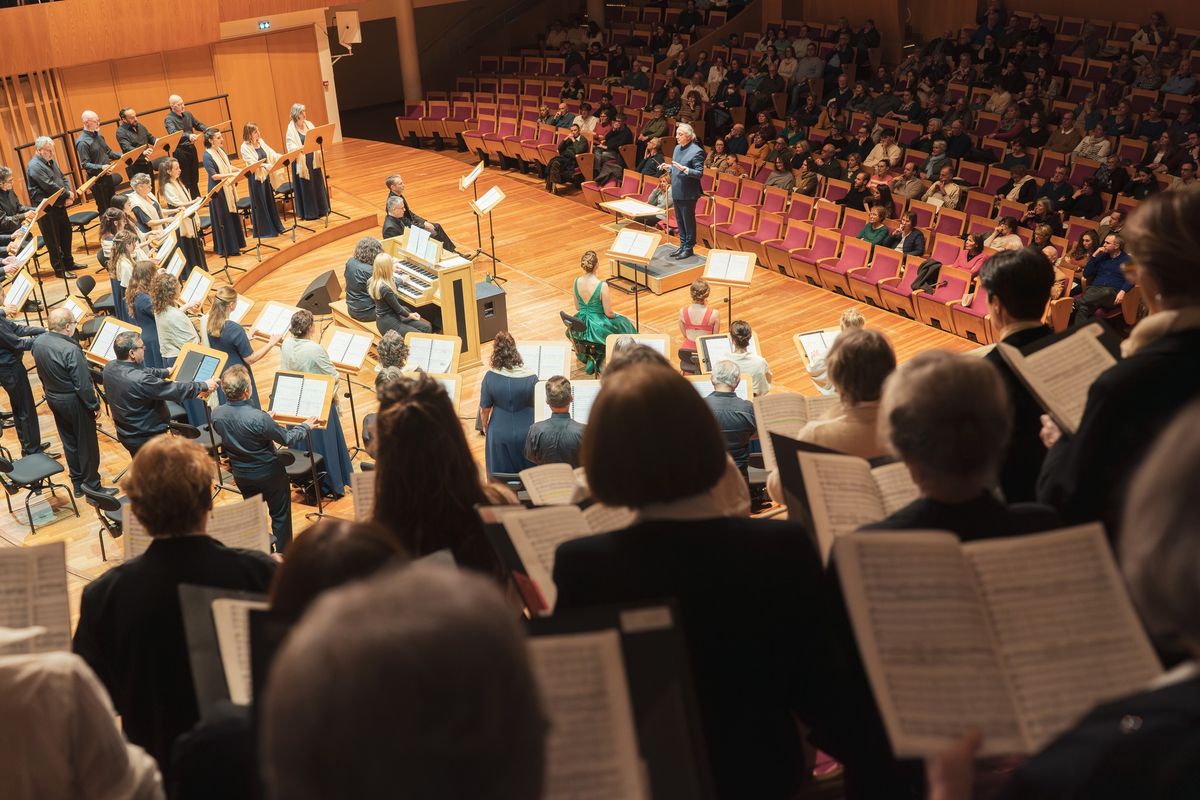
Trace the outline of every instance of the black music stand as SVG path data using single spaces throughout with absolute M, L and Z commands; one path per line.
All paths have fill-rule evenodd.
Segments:
M 292 242 L 296 242 L 296 231 L 298 227 L 311 233 L 315 233 L 315 229 L 300 224 L 296 206 L 296 194 L 298 190 L 298 175 L 292 168 L 297 159 L 293 154 L 300 151 L 294 151 L 280 156 L 276 164 L 286 170 L 292 189 L 292 212 L 293 222 L 290 229 Z M 303 158 L 303 153 L 299 156 Z
M 328 128 L 331 132 L 333 129 L 333 124 L 325 126 L 318 126 L 307 133 L 314 133 L 318 134 L 314 138 L 321 156 L 323 179 L 327 209 L 324 219 L 325 227 L 328 227 L 330 214 L 335 214 L 345 220 L 350 220 L 349 216 L 337 211 L 333 210 L 332 206 L 330 188 L 330 177 L 327 168 L 327 163 L 323 146 L 325 136 L 319 132 L 324 128 Z

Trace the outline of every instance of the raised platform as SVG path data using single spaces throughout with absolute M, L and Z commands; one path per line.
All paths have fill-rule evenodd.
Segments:
M 317 228 L 315 233 L 291 243 L 290 238 L 278 237 L 269 241 L 282 249 L 263 259 L 234 281 L 234 287 L 240 293 L 246 292 L 264 278 L 306 254 L 344 238 L 365 231 L 373 231 L 377 238 L 381 229 L 377 214 L 362 214 L 345 221 L 335 223 L 323 228 Z
M 648 265 L 644 266 L 629 262 L 615 261 L 613 271 L 614 277 L 649 288 L 650 292 L 660 295 L 691 284 L 697 278 L 702 274 L 706 261 L 706 256 L 696 254 L 686 259 L 672 259 L 667 256 L 677 248 L 673 243 L 666 243 L 659 246 Z

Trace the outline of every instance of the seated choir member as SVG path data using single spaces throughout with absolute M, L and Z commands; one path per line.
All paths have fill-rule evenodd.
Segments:
M 996 340 L 1019 349 L 1054 333 L 1041 320 L 1056 278 L 1054 269 L 1046 259 L 1029 249 L 1000 252 L 987 260 L 980 273 L 981 290 L 987 292 L 989 313 Z M 1013 410 L 1013 430 L 1000 472 L 998 483 L 1007 502 L 1029 502 L 1036 499 L 1036 483 L 1046 452 L 1040 438 L 1042 407 L 994 347 L 983 357 L 998 370 L 1006 385 Z
M 1060 435 L 1053 423 L 1044 418 L 1043 440 L 1050 447 L 1039 479 L 1038 499 L 1056 507 L 1067 524 L 1101 519 L 1112 537 L 1117 536 L 1124 488 L 1151 442 L 1183 405 L 1200 395 L 1200 226 L 1200 192 L 1166 192 L 1144 201 L 1129 216 L 1122 231 L 1132 260 L 1129 266 L 1134 284 L 1142 288 L 1142 299 L 1151 314 L 1139 322 L 1121 347 L 1125 357 L 1093 382 L 1080 425 L 1074 435 Z
M 294 189 L 295 213 L 300 219 L 313 220 L 327 216 L 329 209 L 327 190 L 323 170 L 322 156 L 319 150 L 307 153 L 293 164 L 291 177 Z M 305 105 L 297 103 L 291 106 L 290 117 L 285 136 L 285 152 L 291 152 L 306 144 L 307 133 L 315 127 L 307 118 Z
M 193 268 L 207 269 L 203 238 L 199 223 L 199 217 L 197 213 L 183 219 L 177 232 L 178 246 L 185 259 L 186 266 L 178 277 L 181 281 L 186 282 Z M 194 199 L 182 178 L 181 166 L 176 158 L 166 158 L 161 161 L 159 168 L 159 191 L 162 202 L 167 208 L 178 210 L 190 205 Z
M 158 766 L 142 748 L 125 741 L 109 697 L 99 679 L 79 655 L 64 652 L 0 655 L 0 716 L 4 721 L 4 733 L 0 738 L 0 774 L 6 800 L 76 800 L 81 796 L 123 798 L 130 800 L 162 800 L 164 793 Z M 0 642 L 15 644 L 37 635 L 40 628 L 19 629 L 0 627 Z
M 251 376 L 244 366 L 235 365 L 225 369 L 220 382 L 228 401 L 212 411 L 212 426 L 223 442 L 223 450 L 228 458 L 236 486 L 243 497 L 262 495 L 268 507 L 276 550 L 283 552 L 292 540 L 291 492 L 288 477 L 276 454 L 275 444 L 288 448 L 307 448 L 307 434 L 317 423 L 316 418 L 310 418 L 285 430 L 271 415 L 251 403 Z
M 401 175 L 397 173 L 393 173 L 386 178 L 385 183 L 388 189 L 388 201 L 392 196 L 397 196 L 404 200 L 404 207 L 406 211 L 405 225 L 412 224 L 417 224 L 433 234 L 432 238 L 442 243 L 444 251 L 457 252 L 456 247 L 439 223 L 428 221 L 418 216 L 412 209 L 404 195 L 405 184 Z
M 281 344 L 280 369 L 305 373 L 327 375 L 334 378 L 336 387 L 340 375 L 320 341 L 321 329 L 315 325 L 312 312 L 303 309 L 294 313 L 289 324 L 290 336 Z M 326 426 L 313 431 L 313 449 L 324 458 L 324 475 L 322 479 L 322 492 L 327 497 L 340 498 L 350 484 L 352 465 L 340 419 L 339 404 L 335 396 Z
M 741 379 L 740 369 L 733 361 L 723 360 L 714 365 L 711 376 L 714 391 L 703 399 L 713 413 L 724 440 L 726 449 L 741 473 L 748 481 L 748 468 L 751 440 L 757 433 L 754 408 L 752 403 L 737 396 L 736 391 Z
M 1195 722 L 1200 712 L 1200 601 L 1200 553 L 1197 549 L 1200 522 L 1194 497 L 1195 476 L 1200 468 L 1200 406 L 1193 402 L 1165 429 L 1139 467 L 1125 499 L 1119 546 L 1119 562 L 1140 617 L 1152 635 L 1179 643 L 1188 657 L 1141 692 L 1102 703 L 1014 770 L 996 795 L 1003 800 L 1047 800 L 1070 797 L 1097 800 L 1121 800 L 1134 797 L 1179 798 L 1200 796 L 1200 732 Z M 972 800 L 973 752 L 981 743 L 977 731 L 930 765 L 930 796 L 950 800 Z M 1103 669 L 1103 663 L 1088 668 Z
M 366 322 L 374 322 L 376 318 L 375 303 L 368 291 L 368 284 L 372 275 L 375 258 L 384 251 L 379 240 L 369 236 L 359 239 L 352 256 L 347 260 L 344 268 L 345 302 L 350 316 L 357 321 Z
M 448 800 L 538 800 L 542 798 L 547 724 L 520 625 L 496 588 L 478 577 L 427 564 L 386 571 L 365 581 L 333 591 L 320 598 L 291 633 L 272 666 L 263 702 L 261 748 L 267 796 L 297 800 L 382 800 L 399 796 Z
M 864 526 L 865 530 L 898 529 L 929 529 L 950 531 L 965 541 L 1051 530 L 1059 523 L 1052 508 L 1032 503 L 1006 505 L 994 496 L 1000 464 L 1005 456 L 1012 425 L 1012 409 L 1001 377 L 991 366 L 979 358 L 936 350 L 922 353 L 898 367 L 885 383 L 879 416 L 881 429 L 895 455 L 905 464 L 921 497 L 878 522 Z
M 381 334 L 394 330 L 402 335 L 411 332 L 430 333 L 434 327 L 400 300 L 395 281 L 393 257 L 381 251 L 374 259 L 372 274 L 368 282 L 368 294 L 375 303 L 376 326 Z
M 545 383 L 545 401 L 551 412 L 550 418 L 530 425 L 524 448 L 525 458 L 534 465 L 554 463 L 565 463 L 574 468 L 579 466 L 579 450 L 582 442 L 585 426 L 571 418 L 570 411 L 573 395 L 570 381 L 562 376 L 552 376 Z
M 246 244 L 245 236 L 237 210 L 237 191 L 234 185 L 227 184 L 219 191 L 213 194 L 208 203 L 213 239 L 213 253 L 226 257 L 239 255 Z M 224 148 L 224 134 L 215 127 L 207 129 L 204 133 L 206 148 L 202 163 L 208 176 L 207 191 L 212 191 L 220 181 L 236 175 L 238 170 L 233 167 Z
M 169 760 L 173 740 L 197 722 L 198 713 L 178 593 L 179 584 L 191 584 L 259 593 L 267 591 L 276 563 L 265 554 L 229 548 L 204 534 L 212 501 L 213 464 L 199 444 L 179 437 L 158 436 L 139 450 L 122 482 L 133 513 L 153 540 L 144 554 L 116 566 L 84 587 L 72 649 L 92 668 L 110 693 L 128 739 L 156 758 L 170 785 Z
M 476 505 L 501 505 L 517 503 L 514 495 L 501 485 L 483 482 L 449 395 L 437 380 L 420 371 L 383 385 L 379 390 L 379 410 L 376 421 L 375 449 L 376 465 L 375 521 L 390 530 L 406 551 L 415 558 L 449 548 L 459 566 L 499 578 L 503 575 L 491 546 L 486 541 Z
M 827 361 L 828 351 L 814 355 L 805 363 L 805 367 L 814 385 L 822 395 L 835 395 L 836 391 L 829 378 Z M 842 313 L 839 320 L 839 335 L 850 330 L 860 330 L 864 328 L 866 319 L 857 308 L 849 308 Z
M 725 356 L 738 366 L 742 374 L 748 375 L 752 381 L 753 395 L 758 396 L 768 394 L 773 376 L 767 361 L 762 356 L 748 352 L 752 342 L 752 331 L 750 325 L 742 320 L 735 320 L 731 325 L 729 334 L 733 350 Z
M 279 215 L 275 200 L 275 186 L 283 182 L 281 174 L 271 170 L 281 156 L 266 143 L 257 124 L 253 122 L 246 122 L 243 129 L 243 140 L 238 151 L 244 163 L 262 162 L 261 166 L 248 174 L 248 188 L 250 193 L 253 231 L 256 237 L 267 238 L 281 235 L 285 229 Z
M 820 560 L 801 526 L 784 521 L 724 518 L 711 493 L 726 472 L 727 454 L 714 416 L 691 384 L 661 360 L 647 359 L 638 363 L 614 362 L 606 371 L 603 388 L 591 410 L 581 456 L 593 498 L 602 503 L 637 509 L 640 520 L 629 529 L 584 537 L 559 546 L 552 575 L 558 590 L 557 609 L 568 610 L 670 597 L 676 598 L 700 701 L 703 730 L 720 798 L 792 798 L 804 773 L 796 717 L 812 725 L 829 712 L 837 689 L 827 670 Z M 663 453 L 688 454 L 663 469 Z
M 886 441 L 880 436 L 877 423 L 883 384 L 896 368 L 896 357 L 888 338 L 880 331 L 856 329 L 841 332 L 825 356 L 825 364 L 830 381 L 841 400 L 841 407 L 822 418 L 808 421 L 797 435 L 797 439 L 848 454 L 869 459 L 888 455 L 889 451 Z

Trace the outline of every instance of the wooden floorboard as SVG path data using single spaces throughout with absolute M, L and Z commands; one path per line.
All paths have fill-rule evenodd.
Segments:
M 479 179 L 480 193 L 498 184 L 507 196 L 494 215 L 496 249 L 506 292 L 509 328 L 517 340 L 560 338 L 564 333 L 557 312 L 575 308 L 571 292 L 583 250 L 605 251 L 614 234 L 601 227 L 611 216 L 585 207 L 576 196 L 550 196 L 536 178 L 489 168 Z M 871 326 L 888 334 L 901 361 L 935 346 L 964 352 L 976 346 L 968 341 L 764 270 L 758 270 L 751 288 L 734 292 L 735 313 L 753 325 L 780 389 L 816 394 L 791 341 L 797 331 L 835 326 L 846 307 L 858 306 Z M 441 223 L 462 250 L 475 249 L 476 223 L 456 180 L 471 169 L 467 157 L 453 152 L 439 153 L 379 142 L 348 140 L 326 150 L 334 209 L 352 217 L 375 213 L 382 219 L 386 175 L 398 171 L 404 175 L 407 196 L 417 214 Z M 79 520 L 59 509 L 59 519 L 32 536 L 18 518 L 0 511 L 0 546 L 23 546 L 62 539 L 67 545 L 73 613 L 77 613 L 81 586 L 120 561 L 121 543 L 108 541 L 109 562 L 101 562 L 94 511 L 81 503 Z M 322 271 L 333 269 L 339 274 L 362 232 L 342 237 L 304 253 L 280 269 L 258 278 L 249 294 L 256 299 L 295 303 L 309 282 Z M 640 303 L 642 331 L 668 334 L 678 344 L 677 310 L 689 300 L 685 288 L 662 296 L 644 295 Z M 464 371 L 461 414 L 475 455 L 482 466 L 484 440 L 472 430 L 483 366 Z M 107 484 L 129 463 L 125 451 L 112 440 L 101 437 L 102 477 Z M 277 351 L 254 367 L 264 397 L 278 363 Z M 358 418 L 376 408 L 372 392 L 365 388 L 354 388 Z M 43 436 L 61 452 L 51 416 L 43 404 L 39 409 Z M 612 293 L 616 310 L 633 317 L 633 299 L 619 292 Z M 295 503 L 293 513 L 297 533 L 309 525 L 302 516 L 312 508 Z M 353 517 L 348 496 L 327 509 L 337 516 Z M 236 265 L 250 270 L 257 264 L 252 253 L 231 260 Z M 348 404 L 342 404 L 342 420 L 349 440 L 353 435 Z M 476 280 L 492 269 L 489 258 L 476 260 Z M 62 282 L 46 285 L 51 301 L 63 293 Z M 76 236 L 79 263 L 95 264 L 94 255 L 86 257 Z M 4 431 L 5 446 L 16 448 L 15 431 Z M 273 243 L 292 247 L 290 239 L 280 238 Z M 103 426 L 111 432 L 112 421 L 102 417 Z M 486 365 L 491 346 L 485 344 L 483 354 Z M 321 233 L 322 222 L 308 223 Z M 235 497 L 223 492 L 219 503 Z

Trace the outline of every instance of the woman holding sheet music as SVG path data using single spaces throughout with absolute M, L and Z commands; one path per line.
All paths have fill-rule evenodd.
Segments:
M 245 235 L 237 215 L 237 195 L 233 185 L 227 185 L 219 191 L 213 194 L 209 202 L 209 211 L 213 236 L 213 250 L 218 255 L 237 256 L 246 245 Z M 206 148 L 202 163 L 208 176 L 207 190 L 211 191 L 220 181 L 238 174 L 223 148 L 224 142 L 223 134 L 215 128 L 210 128 L 204 132 Z
M 534 420 L 533 397 L 538 375 L 525 367 L 512 334 L 501 330 L 495 337 L 490 369 L 485 373 L 480 390 L 480 408 L 482 424 L 486 437 L 485 457 L 487 474 L 516 473 L 533 466 L 524 456 L 524 445 Z
M 257 238 L 271 238 L 282 234 L 284 230 L 275 201 L 274 193 L 275 187 L 280 181 L 276 173 L 271 170 L 280 157 L 262 138 L 259 128 L 255 122 L 246 122 L 243 131 L 243 139 L 239 152 L 244 162 L 248 164 L 259 160 L 264 163 L 248 175 L 248 187 L 250 195 L 253 231 Z
M 170 208 L 181 209 L 191 204 L 195 199 L 182 181 L 180 164 L 176 158 L 165 158 L 160 166 L 159 177 L 159 191 L 163 202 Z M 181 281 L 186 281 L 193 267 L 206 268 L 206 263 L 203 244 L 196 215 L 183 219 L 178 230 L 178 244 L 187 264 L 179 277 Z
M 151 282 L 150 293 L 159 341 L 159 345 L 165 367 L 172 369 L 182 347 L 187 344 L 199 344 L 200 338 L 192 319 L 186 314 L 190 310 L 197 310 L 202 302 L 202 298 L 180 308 L 180 281 L 168 272 L 158 271 Z M 201 399 L 190 399 L 181 402 L 187 413 L 189 423 L 198 426 L 207 423 Z
M 128 322 L 132 320 L 126 302 L 126 293 L 137 258 L 136 253 L 137 232 L 130 227 L 117 234 L 112 241 L 112 255 L 109 260 L 108 270 L 110 274 L 111 294 L 115 316 L 122 321 Z
M 154 194 L 150 176 L 143 173 L 135 173 L 130 179 L 130 185 L 135 191 L 129 195 L 130 209 L 139 231 L 144 234 L 153 233 L 157 236 L 157 230 L 167 224 L 170 220 L 165 217 L 161 206 Z
M 151 283 L 157 271 L 156 265 L 150 261 L 138 261 L 134 266 L 126 293 L 126 306 L 130 321 L 141 328 L 141 336 L 145 347 L 144 351 L 143 366 L 147 368 L 163 368 L 164 364 L 160 349 L 157 327 L 150 293 Z
M 255 351 L 252 346 L 244 328 L 228 318 L 236 306 L 238 294 L 230 284 L 221 284 L 216 289 L 209 312 L 201 318 L 201 329 L 202 344 L 228 354 L 227 368 L 236 365 L 244 366 L 250 376 L 250 395 L 247 400 L 255 407 L 261 407 L 251 365 L 257 362 L 282 340 L 283 333 L 274 336 Z M 226 398 L 219 386 L 217 394 L 219 403 L 226 403 Z
M 320 153 L 307 153 L 293 164 L 292 176 L 294 181 L 294 200 L 296 216 L 308 220 L 314 220 L 327 215 L 329 210 L 322 164 Z M 315 126 L 307 120 L 305 105 L 297 103 L 292 105 L 285 140 L 285 148 L 289 153 L 305 144 L 306 136 Z
M 329 375 L 337 380 L 340 376 L 328 353 L 319 341 L 320 332 L 313 323 L 313 314 L 307 310 L 300 310 L 293 315 L 289 327 L 290 336 L 283 341 L 281 348 L 280 369 L 305 373 Z M 350 483 L 352 465 L 340 419 L 338 404 L 335 397 L 331 414 L 325 427 L 314 430 L 312 436 L 314 450 L 325 458 L 325 476 L 322 481 L 322 491 L 325 495 L 336 498 L 342 497 Z

